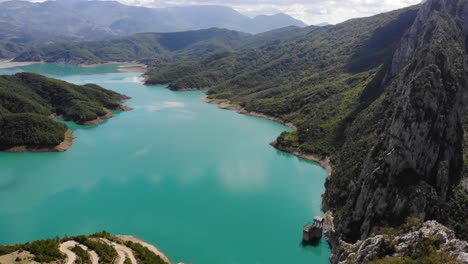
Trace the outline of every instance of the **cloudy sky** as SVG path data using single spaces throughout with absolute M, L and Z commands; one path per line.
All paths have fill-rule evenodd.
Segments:
M 352 18 L 369 16 L 401 8 L 420 3 L 424 0 L 228 0 L 132 0 L 115 0 L 125 4 L 132 5 L 158 8 L 165 7 L 199 5 L 221 5 L 231 7 L 244 14 L 252 17 L 261 14 L 271 15 L 282 12 L 301 20 L 308 24 L 313 25 L 324 22 L 335 24 L 348 20 Z M 42 2 L 47 0 L 30 0 L 28 1 Z M 8 0 L 0 0 L 1 2 Z
M 280 12 L 284 12 L 309 24 L 315 24 L 325 22 L 335 24 L 347 20 L 351 18 L 368 16 L 412 5 L 421 2 L 421 0 L 228 0 L 230 1 L 222 0 L 119 0 L 120 2 L 128 4 L 152 7 L 162 7 L 188 5 L 225 5 L 230 6 L 243 13 L 252 16 L 259 14 L 274 14 Z

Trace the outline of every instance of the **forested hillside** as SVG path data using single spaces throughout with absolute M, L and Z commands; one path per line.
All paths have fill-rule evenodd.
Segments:
M 121 62 L 138 61 L 151 65 L 160 65 L 169 62 L 196 59 L 210 54 L 229 53 L 239 50 L 251 49 L 276 43 L 280 43 L 303 36 L 314 31 L 317 27 L 312 26 L 307 28 L 291 27 L 283 28 L 256 35 L 252 35 L 235 31 L 215 28 L 193 31 L 169 33 L 142 33 L 127 37 L 104 41 L 74 42 L 53 44 L 29 49 L 24 48 L 16 57 L 14 61 L 38 61 L 75 64 L 91 64 L 115 61 Z
M 26 51 L 29 47 L 30 46 L 9 42 L 0 42 L 0 59 L 10 59 L 15 57 L 19 54 Z
M 296 124 L 299 128 L 298 132 L 284 134 L 278 141 L 305 151 L 327 155 L 333 153 L 340 144 L 340 134 L 344 129 L 340 126 L 357 107 L 359 96 L 366 86 L 380 70 L 382 64 L 391 60 L 392 54 L 404 32 L 408 29 L 415 19 L 417 8 L 412 7 L 368 18 L 352 20 L 333 27 L 320 28 L 296 40 L 235 53 L 214 54 L 197 61 L 182 61 L 163 67 L 156 67 L 148 73 L 148 83 L 170 83 L 170 89 L 199 88 L 209 87 L 209 98 L 226 99 L 245 108 L 246 110 L 264 113 Z
M 0 149 L 6 149 L 18 146 L 55 146 L 64 140 L 67 126 L 55 121 L 48 116 L 54 115 L 78 123 L 84 123 L 105 115 L 111 110 L 120 109 L 122 101 L 129 98 L 93 84 L 77 85 L 31 73 L 19 73 L 14 75 L 6 75 L 0 76 L 0 128 Z
M 205 30 L 181 32 L 177 33 L 142 33 L 127 37 L 104 41 L 76 42 L 53 44 L 28 50 L 15 58 L 15 61 L 38 61 L 77 64 L 87 64 L 100 63 L 112 61 L 122 61 L 120 62 L 139 60 L 163 60 L 169 54 L 192 57 L 214 51 L 225 50 L 232 50 L 242 40 L 249 36 L 248 34 L 222 29 L 213 28 Z

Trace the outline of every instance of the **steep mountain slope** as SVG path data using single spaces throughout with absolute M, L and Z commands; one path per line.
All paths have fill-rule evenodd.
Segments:
M 378 75 L 374 81 L 375 85 L 368 86 L 363 95 L 375 94 L 379 91 L 384 91 L 365 110 L 361 111 L 347 129 L 343 146 L 337 160 L 339 169 L 327 184 L 326 204 L 335 211 L 338 219 L 337 232 L 343 234 L 343 238 L 349 241 L 367 237 L 374 228 L 382 226 L 394 226 L 402 223 L 406 216 L 413 215 L 425 219 L 437 219 L 444 221 L 452 217 L 442 211 L 463 176 L 464 162 L 464 132 L 466 97 L 468 83 L 465 44 L 468 0 L 429 0 L 422 6 L 414 23 L 404 36 L 383 78 Z M 460 235 L 467 236 L 466 230 L 458 230 Z M 346 185 L 348 189 L 346 195 L 341 191 Z M 468 211 L 462 212 L 468 217 Z M 467 221 L 465 216 L 461 221 Z
M 204 29 L 213 27 L 224 28 L 252 33 L 257 33 L 288 26 L 305 26 L 305 24 L 286 15 L 264 16 L 257 19 L 251 19 L 228 7 L 216 6 L 198 6 L 167 8 L 158 9 L 123 5 L 115 1 L 60 0 L 35 3 L 17 0 L 0 2 L 0 40 L 26 44 L 41 44 L 55 42 L 93 40 L 108 39 L 112 37 L 121 36 L 144 32 L 171 32 Z
M 29 47 L 25 45 L 8 42 L 0 42 L 0 59 L 9 59 L 13 58 L 19 54 L 26 51 Z
M 9 149 L 13 147 L 24 146 L 28 148 L 33 147 L 52 147 L 58 145 L 64 140 L 67 129 L 66 125 L 61 124 L 48 117 L 55 115 L 77 123 L 85 123 L 109 114 L 110 110 L 123 109 L 121 105 L 122 101 L 129 98 L 93 84 L 79 86 L 31 73 L 19 73 L 17 74 L 0 76 L 0 128 L 0 150 Z
M 335 236 L 350 242 L 367 237 L 378 228 L 401 225 L 407 216 L 414 215 L 423 219 L 436 219 L 454 228 L 459 238 L 468 239 L 468 193 L 466 189 L 466 163 L 468 150 L 464 142 L 468 129 L 465 109 L 467 84 L 466 45 L 468 13 L 468 0 L 427 0 L 425 4 L 367 18 L 353 20 L 334 26 L 328 26 L 288 42 L 235 53 L 209 56 L 197 61 L 183 61 L 155 68 L 148 73 L 148 83 L 170 83 L 170 89 L 209 88 L 208 97 L 218 102 L 234 104 L 248 111 L 263 113 L 296 124 L 297 131 L 282 134 L 274 144 L 277 148 L 291 152 L 314 153 L 329 158 L 333 166 L 333 176 L 327 180 L 324 207 L 335 212 Z

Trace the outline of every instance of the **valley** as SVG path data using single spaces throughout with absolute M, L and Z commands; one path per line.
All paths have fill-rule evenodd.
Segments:
M 298 263 L 314 262 L 319 263 L 468 263 L 468 201 L 466 92 L 468 85 L 467 64 L 468 0 L 427 0 L 420 4 L 323 27 L 291 23 L 263 30 L 224 26 L 213 28 L 191 21 L 192 30 L 159 30 L 148 25 L 139 31 L 131 28 L 141 20 L 115 22 L 113 27 L 128 26 L 126 33 L 109 32 L 111 37 L 76 39 L 60 37 L 61 41 L 0 43 L 0 53 L 12 63 L 38 63 L 0 70 L 0 135 L 0 142 L 4 149 L 30 150 L 57 146 L 71 130 L 75 138 L 73 146 L 64 153 L 42 153 L 0 154 L 0 161 L 5 163 L 5 200 L 14 200 L 30 192 L 29 183 L 20 177 L 58 179 L 66 174 L 63 188 L 54 191 L 43 185 L 42 201 L 34 208 L 29 201 L 11 218 L 17 207 L 4 209 L 9 218 L 0 223 L 6 235 L 4 243 L 9 243 L 22 236 L 8 231 L 22 218 L 62 208 L 58 198 L 75 201 L 79 211 L 92 201 L 96 201 L 96 219 L 78 218 L 74 223 L 40 232 L 23 233 L 24 241 L 64 234 L 71 229 L 76 235 L 104 229 L 117 233 L 142 234 L 149 241 L 161 245 L 171 258 L 196 263 L 287 263 L 291 259 Z M 300 247 L 300 227 L 314 216 L 324 214 L 333 221 L 316 247 Z M 116 216 L 117 207 L 104 208 L 115 199 L 132 213 L 120 221 L 108 219 L 106 214 Z M 111 5 L 126 9 L 115 3 L 85 3 L 73 1 L 65 5 Z M 203 7 L 189 9 L 177 8 L 189 20 L 193 12 Z M 50 91 L 64 91 L 58 98 L 72 98 L 68 100 L 51 100 Z M 196 239 L 182 241 L 173 237 L 178 231 Z M 40 165 L 53 163 L 63 170 L 50 171 Z M 31 164 L 35 171 L 21 172 L 23 163 Z M 45 223 L 47 217 L 41 215 L 33 224 Z M 232 11 L 211 7 L 225 15 Z M 75 165 L 73 159 L 85 163 L 86 167 Z M 144 12 L 135 6 L 132 12 Z M 284 252 L 283 257 L 271 252 Z

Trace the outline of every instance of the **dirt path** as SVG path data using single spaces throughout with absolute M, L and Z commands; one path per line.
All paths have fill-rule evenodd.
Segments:
M 66 264 L 71 264 L 75 263 L 76 259 L 77 258 L 75 253 L 70 250 L 72 248 L 79 244 L 78 243 L 74 241 L 67 241 L 61 244 L 60 243 L 59 249 L 62 253 L 66 254 L 67 257 Z
M 78 246 L 82 248 L 84 250 L 88 252 L 92 264 L 98 264 L 99 258 L 96 252 L 92 250 L 90 250 L 85 246 L 78 243 L 76 241 L 70 240 L 60 244 L 59 250 L 67 256 L 67 259 L 66 264 L 71 264 L 75 263 L 77 258 L 76 254 L 72 251 L 71 250 L 73 247 Z
M 168 257 L 164 255 L 161 251 L 154 246 L 140 239 L 133 236 L 123 235 L 118 235 L 119 238 L 125 241 L 130 241 L 136 243 L 138 243 L 147 248 L 151 251 L 157 255 L 166 262 L 170 264 L 171 263 Z
M 92 250 L 90 250 L 84 245 L 79 244 L 80 247 L 84 250 L 88 252 L 90 259 L 92 264 L 98 264 L 99 260 L 99 258 L 96 252 Z

